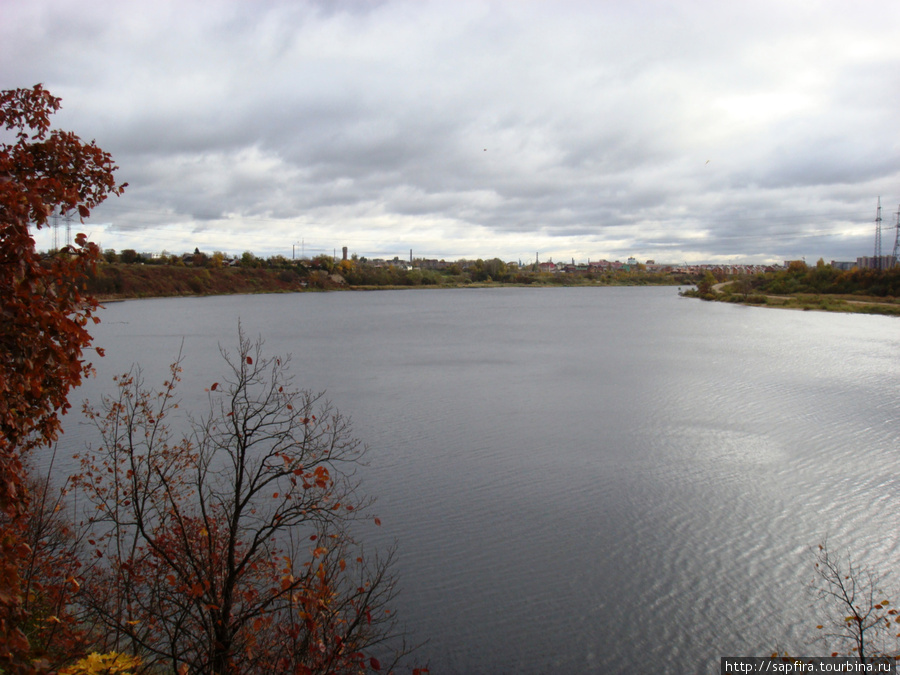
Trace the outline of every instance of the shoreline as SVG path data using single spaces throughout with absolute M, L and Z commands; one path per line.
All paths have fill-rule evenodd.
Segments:
M 900 317 L 900 299 L 893 298 L 887 299 L 874 296 L 846 297 L 846 295 L 828 294 L 798 293 L 784 295 L 770 294 L 749 294 L 739 295 L 723 292 L 724 288 L 733 284 L 733 280 L 715 284 L 710 288 L 714 297 L 700 297 L 698 290 L 683 292 L 682 297 L 754 307 L 803 311 L 815 311 L 850 314 L 861 314 Z
M 248 291 L 244 290 L 202 293 L 173 293 L 122 295 L 109 295 L 95 294 L 94 296 L 100 304 L 106 304 L 136 300 L 175 298 L 196 298 L 241 295 L 264 295 L 322 293 L 397 291 L 438 290 L 449 290 L 516 288 L 551 289 L 558 288 L 612 288 L 635 287 L 656 287 L 681 288 L 686 284 L 618 284 L 584 283 L 563 284 L 557 283 L 538 283 L 530 284 L 473 282 L 469 284 L 449 285 L 417 285 L 413 286 L 399 285 L 371 286 L 339 286 L 331 288 L 305 288 L 282 290 L 270 290 Z

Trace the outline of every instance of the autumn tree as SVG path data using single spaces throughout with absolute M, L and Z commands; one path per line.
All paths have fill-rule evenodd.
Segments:
M 209 259 L 210 266 L 214 269 L 219 269 L 224 266 L 224 262 L 226 258 L 226 254 L 220 251 L 215 251 Z
M 21 627 L 27 621 L 21 591 L 20 562 L 30 555 L 22 535 L 28 503 L 23 453 L 54 441 L 60 429 L 59 414 L 69 409 L 68 394 L 91 369 L 83 354 L 92 342 L 86 326 L 95 318 L 96 302 L 83 292 L 83 279 L 98 261 L 99 249 L 79 233 L 72 244 L 44 259 L 36 252 L 31 230 L 46 227 L 52 210 L 75 211 L 83 219 L 110 194 L 120 194 L 125 186 L 115 183 L 113 159 L 93 142 L 85 143 L 75 133 L 50 129 L 50 116 L 60 108 L 60 100 L 36 84 L 33 88 L 0 91 L 0 512 L 3 516 L 0 532 L 0 667 L 8 672 L 40 668 Z
M 697 284 L 697 290 L 701 297 L 707 299 L 713 296 L 713 287 L 718 281 L 711 271 L 707 270 L 704 274 L 702 278 Z
M 826 543 L 821 543 L 816 552 L 816 578 L 813 587 L 824 613 L 823 623 L 817 626 L 832 656 L 855 656 L 863 663 L 875 658 L 889 656 L 898 653 L 900 614 L 886 597 L 882 586 L 885 579 L 867 566 L 856 563 L 849 554 L 842 556 L 830 551 Z
M 43 472 L 34 471 L 26 464 L 27 478 L 28 508 L 22 520 L 23 525 L 16 530 L 27 544 L 27 555 L 18 561 L 21 580 L 21 606 L 23 619 L 19 626 L 27 638 L 33 660 L 27 667 L 54 671 L 87 651 L 89 641 L 79 627 L 76 619 L 71 612 L 71 603 L 80 586 L 78 579 L 80 542 L 65 509 L 66 484 L 56 485 L 52 480 L 56 451 L 54 447 L 49 465 Z
M 80 602 L 94 634 L 105 636 L 100 651 L 128 652 L 140 657 L 147 670 L 184 673 L 361 673 L 390 669 L 395 664 L 386 643 L 400 639 L 390 605 L 396 590 L 390 571 L 392 554 L 368 559 L 354 540 L 352 528 L 379 521 L 368 515 L 369 500 L 359 495 L 353 473 L 364 449 L 352 436 L 349 421 L 318 395 L 294 388 L 286 359 L 262 356 L 261 342 L 251 343 L 241 334 L 237 353 L 224 352 L 226 376 L 208 386 L 208 413 L 189 422 L 190 434 L 173 433 L 178 363 L 160 392 L 145 390 L 138 370 L 117 378 L 118 394 L 105 398 L 99 409 L 85 408 L 100 430 L 102 444 L 83 456 L 78 492 L 89 500 L 90 551 L 94 562 L 85 572 Z

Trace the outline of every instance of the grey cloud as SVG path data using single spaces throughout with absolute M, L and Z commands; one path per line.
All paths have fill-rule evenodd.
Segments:
M 644 251 L 706 259 L 745 255 L 776 260 L 802 251 L 863 255 L 856 229 L 871 216 L 876 195 L 897 201 L 898 145 L 893 141 L 900 49 L 893 38 L 867 30 L 874 16 L 897 21 L 900 11 L 888 2 L 855 7 L 829 2 L 817 11 L 784 3 L 738 6 L 733 3 L 552 3 L 382 1 L 124 4 L 103 1 L 79 8 L 54 0 L 15 4 L 0 30 L 0 81 L 16 87 L 42 81 L 65 100 L 58 122 L 112 152 L 131 187 L 124 197 L 97 210 L 120 230 L 195 228 L 216 249 L 215 238 L 239 239 L 246 227 L 247 249 L 256 245 L 254 222 L 285 236 L 303 227 L 320 238 L 335 234 L 379 249 L 413 242 L 434 251 L 505 257 L 504 246 L 615 257 Z M 55 39 L 64 26 L 77 28 Z

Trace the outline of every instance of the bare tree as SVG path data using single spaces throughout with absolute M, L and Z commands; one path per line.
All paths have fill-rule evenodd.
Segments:
M 837 556 L 829 551 L 826 541 L 818 546 L 815 568 L 817 576 L 813 586 L 818 598 L 823 603 L 827 617 L 824 623 L 817 626 L 823 632 L 823 638 L 830 647 L 832 656 L 843 655 L 856 656 L 864 663 L 874 658 L 886 656 L 896 652 L 896 624 L 900 622 L 898 611 L 892 608 L 881 587 L 884 579 L 870 568 L 854 562 L 850 555 Z
M 352 535 L 353 523 L 369 519 L 370 499 L 360 496 L 354 470 L 365 450 L 351 434 L 350 423 L 320 395 L 294 388 L 288 369 L 289 358 L 263 357 L 261 341 L 251 342 L 240 332 L 237 354 L 223 353 L 228 375 L 208 387 L 209 411 L 203 418 L 190 421 L 191 433 L 176 439 L 167 419 L 179 408 L 175 396 L 181 358 L 172 367 L 171 377 L 158 393 L 145 390 L 139 369 L 117 378 L 118 394 L 104 399 L 99 411 L 85 406 L 101 433 L 102 444 L 82 457 L 78 485 L 90 503 L 91 552 L 96 562 L 86 566 L 81 604 L 95 631 L 106 636 L 101 648 L 139 654 L 148 670 L 163 667 L 177 673 L 355 673 L 390 669 L 407 650 L 390 607 L 397 590 L 391 571 L 393 551 L 368 559 Z

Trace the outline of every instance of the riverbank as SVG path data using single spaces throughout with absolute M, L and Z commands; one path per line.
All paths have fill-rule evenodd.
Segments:
M 167 265 L 102 264 L 86 282 L 87 291 L 103 302 L 144 298 L 303 292 L 343 290 L 354 291 L 391 290 L 422 288 L 485 288 L 515 286 L 603 286 L 626 285 L 686 285 L 694 282 L 690 279 L 659 274 L 635 273 L 594 277 L 566 274 L 548 274 L 522 275 L 519 281 L 473 281 L 461 275 L 431 275 L 424 281 L 411 273 L 403 277 L 405 284 L 389 283 L 394 280 L 386 276 L 385 283 L 367 283 L 355 284 L 340 274 L 316 270 L 300 272 L 298 268 L 232 267 L 217 268 Z
M 681 295 L 687 297 L 696 297 L 709 301 L 725 302 L 751 306 L 810 311 L 821 311 L 847 313 L 856 313 L 900 316 L 900 298 L 862 295 L 858 294 L 826 294 L 804 293 L 776 294 L 748 293 L 736 292 L 735 286 L 737 282 L 729 281 L 713 285 L 709 293 L 703 294 L 698 290 L 683 291 Z

